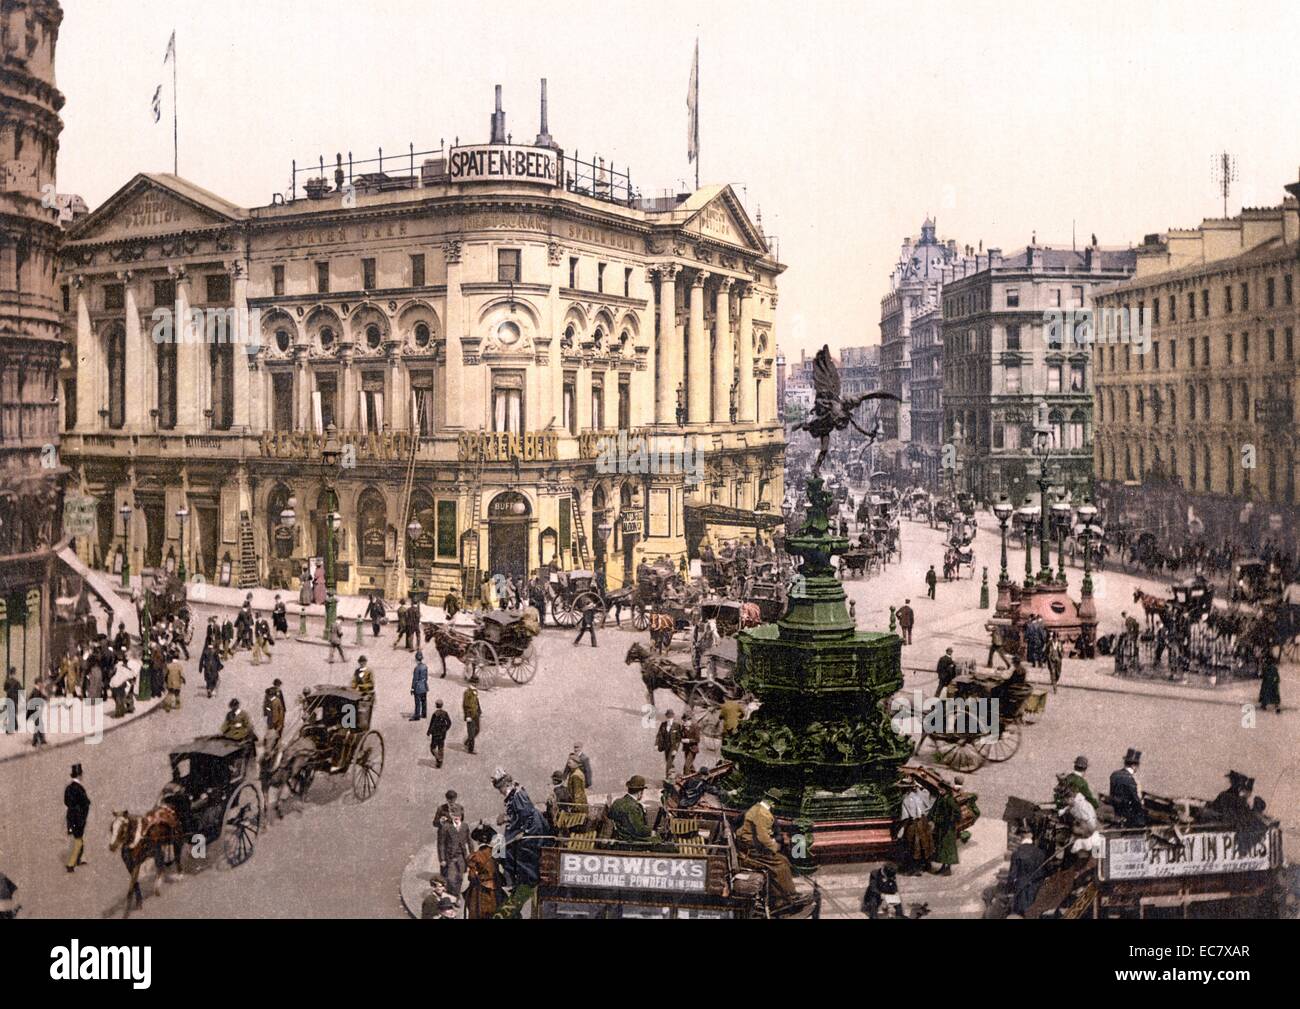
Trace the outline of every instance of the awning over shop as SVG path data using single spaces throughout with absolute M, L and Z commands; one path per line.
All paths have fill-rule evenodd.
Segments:
M 784 526 L 784 515 L 778 510 L 754 511 L 716 504 L 685 507 L 686 538 L 691 556 L 697 556 L 699 542 L 706 536 L 713 540 L 724 539 L 733 539 L 762 530 L 772 530 Z

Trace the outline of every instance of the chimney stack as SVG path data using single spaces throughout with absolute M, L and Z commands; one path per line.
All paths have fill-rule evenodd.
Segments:
M 502 109 L 502 86 L 498 83 L 495 87 L 495 110 L 491 118 L 491 144 L 503 144 L 507 143 L 505 128 L 505 115 Z
M 557 147 L 553 138 L 549 133 L 548 119 L 547 78 L 541 78 L 540 83 L 540 130 L 535 140 L 535 145 L 539 147 Z

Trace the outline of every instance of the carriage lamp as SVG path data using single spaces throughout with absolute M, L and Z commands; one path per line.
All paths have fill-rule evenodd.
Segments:
M 183 587 L 187 579 L 186 562 L 186 526 L 190 513 L 187 504 L 183 502 L 176 512 L 176 516 L 179 521 L 180 537 L 180 558 L 178 568 L 178 575 Z
M 122 584 L 124 588 L 130 588 L 130 554 L 129 531 L 129 521 L 132 510 L 131 504 L 124 503 L 119 509 L 119 513 L 122 517 L 123 523 L 123 551 Z
M 413 540 L 417 539 L 423 531 L 423 526 L 417 519 L 413 518 L 407 527 L 408 536 Z
M 1053 519 L 1057 527 L 1058 551 L 1058 560 L 1057 579 L 1064 585 L 1066 578 L 1064 563 L 1064 547 L 1065 531 L 1068 526 L 1072 511 L 1070 505 L 1063 501 L 1058 501 L 1051 508 Z

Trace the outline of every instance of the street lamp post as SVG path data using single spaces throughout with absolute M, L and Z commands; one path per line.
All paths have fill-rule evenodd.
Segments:
M 290 536 L 296 524 L 296 512 L 295 507 L 296 501 L 295 497 L 290 497 L 279 515 L 281 525 L 291 530 Z M 300 603 L 299 637 L 305 637 L 307 633 L 306 616 L 306 606 Z M 291 540 L 289 552 L 291 558 L 293 553 Z
M 1080 521 L 1083 525 L 1084 557 L 1084 571 L 1078 612 L 1082 628 L 1080 653 L 1086 658 L 1091 658 L 1093 653 L 1093 633 L 1097 620 L 1096 608 L 1093 596 L 1093 588 L 1090 559 L 1093 530 L 1098 510 L 1088 499 L 1077 510 Z
M 122 517 L 123 523 L 123 548 L 122 587 L 130 588 L 130 546 L 129 521 L 133 508 L 125 502 L 119 509 L 119 513 Z
M 1001 544 L 1000 563 L 999 588 L 1009 582 L 1007 540 L 1007 526 L 1014 509 L 1004 493 L 992 508 L 999 523 Z
M 338 447 L 332 423 L 326 435 L 326 441 L 322 456 L 328 482 L 325 487 L 326 494 L 325 547 L 324 559 L 326 596 L 325 605 L 325 620 L 323 636 L 328 642 L 331 630 L 337 618 L 337 532 L 341 525 L 341 519 L 337 511 L 339 498 L 331 482 L 341 454 Z
M 176 512 L 176 516 L 179 521 L 180 533 L 180 557 L 178 567 L 178 575 L 183 586 L 187 580 L 186 557 L 186 525 L 190 514 L 187 504 L 183 503 Z
M 1034 584 L 1033 567 L 1033 530 L 1036 516 L 1034 507 L 1027 501 L 1019 512 L 1023 522 L 1025 539 L 1025 589 L 1032 589 Z
M 1052 511 L 1057 525 L 1058 557 L 1057 580 L 1064 586 L 1066 582 L 1066 575 L 1064 563 L 1064 546 L 1065 532 L 1071 516 L 1071 508 L 1065 501 L 1059 501 L 1052 506 Z
M 1047 502 L 1047 494 L 1049 483 L 1048 468 L 1051 450 L 1051 430 L 1048 418 L 1047 404 L 1039 403 L 1034 433 L 1033 451 L 1039 462 L 1038 486 L 1040 491 L 1039 519 L 1040 559 L 1039 581 L 1050 582 L 1053 577 L 1050 554 L 1049 508 Z

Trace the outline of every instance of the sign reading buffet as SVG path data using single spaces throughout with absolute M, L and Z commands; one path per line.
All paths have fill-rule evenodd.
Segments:
M 506 181 L 526 182 L 555 186 L 560 183 L 559 154 L 552 149 L 498 144 L 468 147 L 458 147 L 451 150 L 448 163 L 449 175 L 452 182 Z

